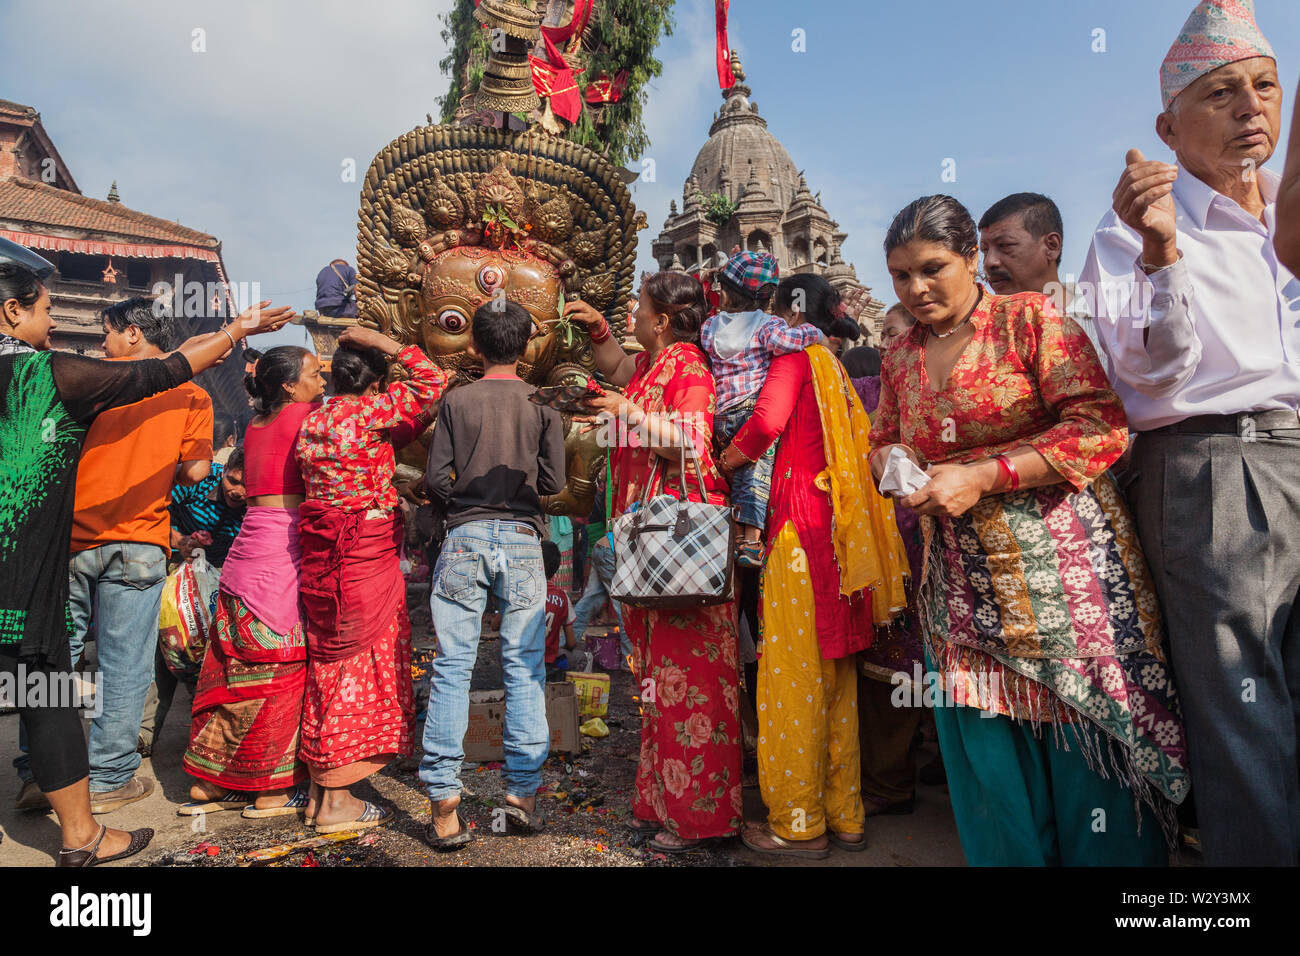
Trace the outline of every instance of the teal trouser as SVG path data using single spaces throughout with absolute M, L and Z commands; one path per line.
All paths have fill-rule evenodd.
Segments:
M 1112 770 L 1109 780 L 1090 770 L 1073 740 L 1068 751 L 1053 742 L 1052 727 L 1042 727 L 1037 738 L 1031 724 L 1002 716 L 982 716 L 978 709 L 961 706 L 936 706 L 935 716 L 954 814 L 967 864 L 974 866 L 1167 866 L 1169 857 L 1160 825 L 1152 810 L 1143 803 L 1140 836 L 1132 791 L 1120 785 Z

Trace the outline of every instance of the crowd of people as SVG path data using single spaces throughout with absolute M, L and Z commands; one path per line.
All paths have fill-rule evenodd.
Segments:
M 565 419 L 519 377 L 518 364 L 537 327 L 516 301 L 485 303 L 470 328 L 483 376 L 458 387 L 420 350 L 358 325 L 343 332 L 326 380 L 313 353 L 285 345 L 254 354 L 247 428 L 219 419 L 191 376 L 221 361 L 244 337 L 285 325 L 293 312 L 261 303 L 219 331 L 176 343 L 174 322 L 138 298 L 103 312 L 105 361 L 50 350 L 50 294 L 30 267 L 0 263 L 0 666 L 50 676 L 73 670 L 93 629 L 103 704 L 85 739 L 76 706 L 21 705 L 20 809 L 53 809 L 63 830 L 59 866 L 90 866 L 139 854 L 153 832 L 113 830 L 93 818 L 149 796 L 154 783 L 138 773 L 179 686 L 159 651 L 156 624 L 168 571 L 200 556 L 221 573 L 214 621 L 196 678 L 184 769 L 195 781 L 181 814 L 301 815 L 319 834 L 382 825 L 394 811 L 354 795 L 356 783 L 417 749 L 403 552 L 406 505 L 434 502 L 445 521 L 430 583 L 435 653 L 417 775 L 430 800 L 429 845 L 453 852 L 476 838 L 459 807 L 470 685 L 489 602 L 497 609 L 505 694 L 503 778 L 506 820 L 528 834 L 547 825 L 537 797 L 550 740 L 545 711 L 547 670 L 612 594 L 620 556 L 605 528 L 658 494 L 732 506 L 737 589 L 729 599 L 692 607 L 614 606 L 641 698 L 641 744 L 628 825 L 660 853 L 679 854 L 737 836 L 756 853 L 814 859 L 868 848 L 872 815 L 912 812 L 917 738 L 931 713 L 941 755 L 930 776 L 946 782 L 965 858 L 973 865 L 1161 865 L 1192 831 L 1207 864 L 1300 865 L 1300 558 L 1290 546 L 1300 527 L 1300 110 L 1282 177 L 1262 167 L 1277 146 L 1283 100 L 1274 53 L 1241 0 L 1202 0 L 1164 59 L 1156 129 L 1176 165 L 1128 151 L 1077 285 L 1059 280 L 1064 224 L 1042 193 L 1014 193 L 975 218 L 951 195 L 921 196 L 893 217 L 883 247 L 897 302 L 886 315 L 879 349 L 847 347 L 858 334 L 832 284 L 812 273 L 784 276 L 772 255 L 740 250 L 708 277 L 668 271 L 645 276 L 628 313 L 637 349 L 627 352 L 592 305 L 570 300 L 563 315 L 587 330 L 602 387 L 586 400 L 579 426 L 642 436 L 613 446 L 592 517 L 588 575 L 576 608 L 557 574 L 565 551 L 541 504 L 565 486 Z M 423 482 L 396 484 L 397 452 L 426 435 L 429 449 Z M 746 822 L 744 787 L 757 786 L 766 814 Z

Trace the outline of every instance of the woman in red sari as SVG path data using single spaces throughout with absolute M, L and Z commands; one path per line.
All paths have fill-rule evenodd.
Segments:
M 379 332 L 355 326 L 344 331 L 332 365 L 336 396 L 304 420 L 295 452 L 308 492 L 298 518 L 302 544 L 301 589 L 309 657 L 302 717 L 302 758 L 310 771 L 313 784 L 305 813 L 319 834 L 376 826 L 390 818 L 392 812 L 353 797 L 349 787 L 413 750 L 415 705 L 410 670 L 410 627 L 399 555 L 404 523 L 392 479 L 396 464 L 395 446 L 408 442 L 422 430 L 412 422 L 427 423 L 426 410 L 444 391 L 447 376 L 416 346 L 403 347 Z M 382 388 L 392 357 L 410 377 Z
M 648 844 L 661 853 L 680 853 L 738 833 L 742 822 L 741 757 L 735 603 L 690 610 L 648 610 L 624 606 L 624 619 L 636 653 L 636 674 L 654 691 L 643 693 L 641 746 L 633 805 L 634 829 L 658 833 Z M 592 410 L 612 414 L 629 439 L 612 443 L 613 503 L 611 521 L 639 500 L 648 481 L 651 494 L 683 492 L 679 466 L 682 442 L 689 441 L 699 461 L 710 502 L 726 503 L 727 487 L 714 466 L 711 447 L 715 392 L 711 373 L 697 342 L 708 309 L 699 282 L 682 272 L 663 272 L 646 277 L 633 315 L 636 339 L 646 350 L 636 357 L 624 354 L 601 315 L 584 302 L 566 305 L 565 316 L 588 325 L 597 366 L 608 381 L 626 391 L 587 401 Z
M 212 639 L 205 654 L 193 702 L 190 741 L 182 762 L 185 770 L 198 781 L 191 787 L 191 801 L 177 811 L 183 817 L 241 808 L 247 818 L 302 814 L 307 794 L 296 787 L 308 776 L 298 754 L 307 651 L 296 586 L 300 553 L 297 519 L 305 488 L 292 452 L 300 424 L 318 406 L 325 387 L 317 357 L 299 347 L 279 346 L 260 356 L 246 384 L 259 412 L 248 426 L 244 440 L 247 513 L 223 566 Z

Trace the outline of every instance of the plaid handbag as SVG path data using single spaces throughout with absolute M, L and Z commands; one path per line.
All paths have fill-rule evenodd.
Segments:
M 685 499 L 667 493 L 649 497 L 661 459 L 656 461 L 638 505 L 613 521 L 611 532 L 616 563 L 609 591 L 613 599 L 635 607 L 655 609 L 680 609 L 722 604 L 732 600 L 735 530 L 729 506 L 711 504 L 705 495 L 703 478 L 696 455 L 690 455 L 702 502 L 691 502 L 686 479 L 686 446 L 682 446 L 681 477 Z

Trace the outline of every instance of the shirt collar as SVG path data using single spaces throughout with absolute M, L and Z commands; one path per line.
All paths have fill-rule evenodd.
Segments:
M 1198 178 L 1184 167 L 1180 166 L 1178 178 L 1174 182 L 1173 191 L 1179 203 L 1195 223 L 1198 229 L 1202 230 L 1206 228 L 1209 210 L 1217 198 L 1236 205 L 1234 201 L 1223 195 Z M 1261 193 L 1267 205 L 1271 205 L 1276 199 L 1280 182 L 1279 174 L 1269 169 L 1257 169 Z
M 981 330 L 989 323 L 994 294 L 980 282 L 979 287 L 980 295 L 970 319 L 972 326 L 977 330 Z

